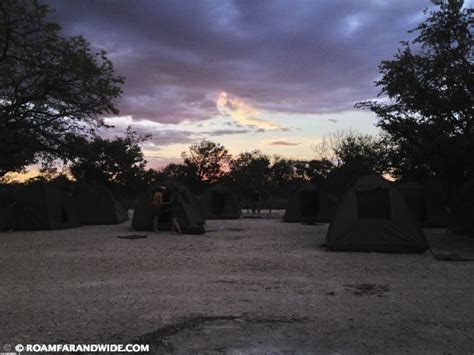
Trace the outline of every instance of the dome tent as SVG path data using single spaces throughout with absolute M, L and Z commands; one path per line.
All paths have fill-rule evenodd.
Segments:
M 460 189 L 454 205 L 453 213 L 452 214 L 449 229 L 457 234 L 461 234 L 469 236 L 474 236 L 474 179 L 465 183 Z
M 205 219 L 236 219 L 240 218 L 241 210 L 237 201 L 233 193 L 228 189 L 221 185 L 216 185 L 211 187 L 201 196 L 200 203 L 201 211 Z
M 409 181 L 407 182 L 403 182 L 399 184 L 395 184 L 397 189 L 403 197 L 406 204 L 408 206 L 415 216 L 420 225 L 423 225 L 427 219 L 427 208 L 424 193 L 423 185 L 413 181 Z
M 13 208 L 12 227 L 15 230 L 45 230 L 69 228 L 76 227 L 81 225 L 75 202 L 70 194 L 54 186 L 42 183 L 34 183 L 17 189 L 15 193 L 15 203 Z
M 15 202 L 15 188 L 10 186 L 6 186 L 0 185 L 0 231 L 4 231 L 9 230 L 12 228 L 14 208 Z
M 311 184 L 300 186 L 291 199 L 286 210 L 283 218 L 284 222 L 293 223 L 303 222 L 310 223 L 316 222 L 319 210 L 319 191 L 318 186 Z
M 176 204 L 173 208 L 176 212 L 176 217 L 181 229 L 184 234 L 201 234 L 205 232 L 205 221 L 200 212 L 197 200 L 193 194 L 184 186 L 174 182 L 166 182 L 158 184 L 160 186 L 165 186 L 167 190 L 174 194 L 174 203 Z M 149 231 L 153 230 L 153 221 L 151 203 L 154 189 L 151 189 L 139 198 L 134 210 L 132 221 L 132 228 L 136 231 Z M 158 227 L 159 230 L 171 230 L 171 217 L 165 214 L 160 216 Z
M 327 195 L 314 184 L 306 184 L 299 187 L 292 197 L 284 214 L 283 221 L 289 223 L 306 223 L 325 222 L 329 222 L 332 214 L 328 208 L 329 206 Z
M 110 190 L 104 186 L 80 183 L 75 185 L 73 195 L 76 202 L 81 223 L 86 225 L 117 224 L 122 223 L 128 219 L 127 211 L 121 202 L 117 201 Z
M 321 195 L 320 193 L 322 213 L 320 217 L 322 222 L 331 222 L 335 215 L 341 200 L 344 195 L 354 184 L 361 176 L 373 174 L 365 165 L 358 162 L 351 162 L 353 163 L 343 165 L 333 168 L 321 182 L 320 187 Z
M 423 233 L 413 214 L 396 188 L 382 177 L 375 175 L 369 175 L 359 178 L 352 188 L 348 190 L 342 199 L 327 234 L 327 245 L 330 250 L 350 251 L 407 253 L 411 252 L 420 253 L 426 251 L 428 246 Z
M 433 180 L 429 180 L 422 184 L 412 181 L 402 182 L 396 185 L 399 192 L 400 192 L 406 203 L 415 215 L 417 219 L 422 226 L 427 228 L 446 227 L 448 224 L 449 219 L 446 207 L 447 202 L 446 197 L 439 183 Z

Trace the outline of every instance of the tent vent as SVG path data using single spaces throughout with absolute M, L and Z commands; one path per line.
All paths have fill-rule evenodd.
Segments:
M 379 189 L 370 190 L 366 191 L 360 191 L 356 192 L 358 218 L 363 219 L 391 219 L 391 209 L 390 196 L 389 189 L 383 189 L 379 188 Z

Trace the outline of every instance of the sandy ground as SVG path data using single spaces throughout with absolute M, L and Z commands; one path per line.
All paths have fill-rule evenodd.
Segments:
M 364 354 L 369 353 L 429 353 L 474 354 L 474 262 L 455 262 L 437 261 L 428 253 L 421 255 L 328 252 L 318 246 L 324 242 L 327 225 L 286 224 L 274 219 L 242 219 L 231 221 L 209 221 L 207 235 L 193 236 L 148 233 L 148 239 L 118 239 L 117 235 L 132 234 L 128 230 L 129 223 L 113 226 L 84 226 L 76 229 L 42 232 L 18 232 L 0 233 L 0 340 L 3 344 L 34 343 L 119 343 L 138 342 L 150 344 L 153 352 L 196 353 L 324 353 Z

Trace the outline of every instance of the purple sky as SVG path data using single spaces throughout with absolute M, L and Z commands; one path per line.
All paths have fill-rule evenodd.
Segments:
M 119 74 L 126 77 L 123 97 L 117 102 L 121 117 L 109 119 L 120 129 L 130 123 L 138 129 L 153 133 L 154 138 L 146 148 L 147 157 L 163 162 L 175 157 L 191 143 L 206 137 L 221 142 L 236 152 L 258 148 L 266 152 L 306 157 L 313 154 L 308 147 L 329 132 L 350 127 L 365 132 L 373 132 L 374 117 L 365 112 L 354 112 L 353 106 L 355 102 L 375 97 L 378 90 L 372 86 L 378 75 L 377 67 L 381 60 L 391 58 L 399 46 L 399 41 L 410 38 L 406 31 L 424 19 L 423 9 L 431 4 L 426 0 L 366 0 L 356 1 L 318 0 L 215 1 L 103 0 L 47 0 L 56 11 L 53 19 L 61 24 L 66 35 L 82 34 L 95 46 L 106 49 Z

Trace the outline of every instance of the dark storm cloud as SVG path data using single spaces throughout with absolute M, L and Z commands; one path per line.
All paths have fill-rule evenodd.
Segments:
M 224 91 L 239 98 L 260 110 L 311 113 L 337 112 L 353 108 L 354 102 L 374 97 L 377 91 L 372 85 L 378 74 L 377 66 L 381 60 L 391 58 L 399 46 L 399 41 L 408 38 L 407 30 L 415 26 L 423 18 L 422 10 L 430 3 L 426 0 L 304 1 L 245 1 L 113 0 L 48 0 L 49 4 L 57 10 L 53 18 L 63 26 L 65 35 L 83 34 L 94 46 L 106 48 L 119 73 L 127 78 L 123 96 L 119 103 L 121 114 L 130 115 L 136 119 L 147 119 L 164 123 L 205 120 L 217 113 L 215 101 L 219 93 Z

